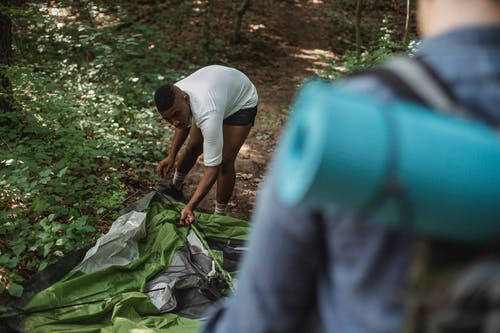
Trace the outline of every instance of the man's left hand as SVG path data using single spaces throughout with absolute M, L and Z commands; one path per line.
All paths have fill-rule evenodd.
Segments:
M 187 206 L 181 211 L 180 224 L 183 225 L 189 225 L 195 222 L 195 217 L 192 210 L 188 207 Z

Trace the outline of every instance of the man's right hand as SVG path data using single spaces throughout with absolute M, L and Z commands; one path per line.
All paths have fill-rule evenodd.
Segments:
M 158 164 L 157 169 L 157 173 L 161 178 L 165 178 L 169 173 L 173 167 L 175 162 L 175 158 L 170 157 L 170 155 L 169 155 Z

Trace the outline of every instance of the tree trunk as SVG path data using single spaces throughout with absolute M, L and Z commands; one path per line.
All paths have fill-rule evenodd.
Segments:
M 202 41 L 202 48 L 205 59 L 205 62 L 210 63 L 213 57 L 212 53 L 213 33 L 213 4 L 210 0 L 206 0 L 204 4 L 203 22 L 202 29 L 203 29 L 202 36 L 203 34 Z
M 361 36 L 361 6 L 362 0 L 358 0 L 356 1 L 355 20 L 355 29 L 356 49 L 356 56 L 358 60 L 361 58 L 361 43 L 362 45 Z
M 10 81 L 5 74 L 6 67 L 11 64 L 12 60 L 12 23 L 10 17 L 6 14 L 0 13 L 0 84 L 0 111 L 4 112 L 11 110 L 12 106 L 12 97 Z
M 243 0 L 243 2 L 236 8 L 235 13 L 236 17 L 235 22 L 233 36 L 231 42 L 234 43 L 239 43 L 241 40 L 241 31 L 242 19 L 245 13 L 248 9 L 250 7 L 251 1 L 249 0 Z
M 406 3 L 406 16 L 404 32 L 403 39 L 403 44 L 406 44 L 407 42 L 409 31 L 409 27 L 411 12 L 411 0 L 407 0 Z

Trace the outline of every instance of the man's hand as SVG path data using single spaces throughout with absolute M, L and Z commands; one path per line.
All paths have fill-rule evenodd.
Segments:
M 195 222 L 195 218 L 191 208 L 190 209 L 187 205 L 181 212 L 180 223 L 182 225 L 189 225 Z
M 175 162 L 175 158 L 174 158 L 169 155 L 164 159 L 161 161 L 157 167 L 157 173 L 161 178 L 165 178 L 169 173 L 173 167 Z

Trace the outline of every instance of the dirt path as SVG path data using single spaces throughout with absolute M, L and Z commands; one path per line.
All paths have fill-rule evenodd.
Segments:
M 234 54 L 228 57 L 230 65 L 244 71 L 255 84 L 259 93 L 259 111 L 256 122 L 236 161 L 237 179 L 228 215 L 246 220 L 250 219 L 258 187 L 264 176 L 268 162 L 273 152 L 287 116 L 287 112 L 298 86 L 304 79 L 317 73 L 324 65 L 321 58 L 335 56 L 330 50 L 333 39 L 331 35 L 331 24 L 326 13 L 334 7 L 334 1 L 273 1 L 270 5 L 256 8 L 252 7 L 244 18 L 243 26 L 253 32 L 246 34 L 246 39 Z M 190 196 L 194 191 L 203 169 L 200 159 L 186 181 L 185 194 Z M 214 208 L 215 186 L 198 207 L 199 211 L 212 212 Z

